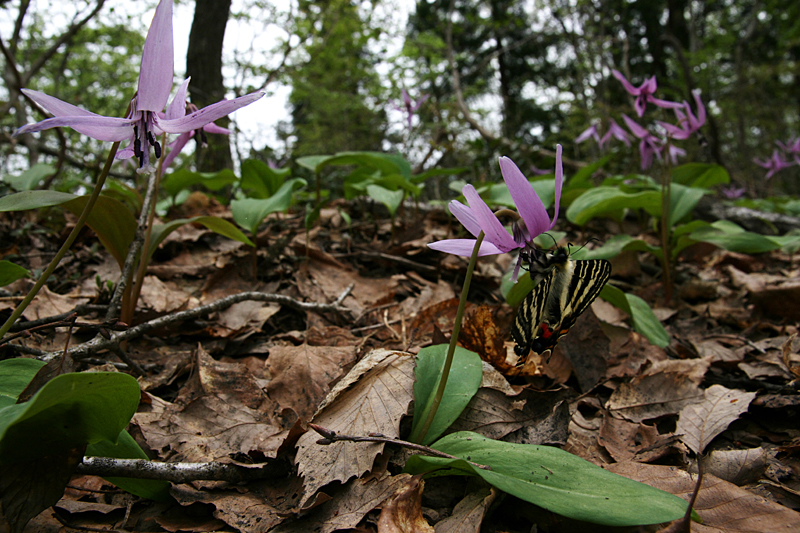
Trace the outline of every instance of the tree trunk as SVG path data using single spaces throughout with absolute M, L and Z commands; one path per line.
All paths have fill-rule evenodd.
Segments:
M 189 87 L 192 103 L 199 108 L 212 104 L 224 98 L 225 94 L 222 72 L 222 51 L 225 29 L 230 12 L 231 0 L 196 0 L 195 13 L 191 29 L 187 54 L 187 76 L 192 77 Z M 207 136 L 208 146 L 197 151 L 197 170 L 203 172 L 217 171 L 226 168 L 232 168 L 232 159 L 229 139 L 227 135 L 216 135 L 212 134 Z M 230 120 L 226 117 L 215 122 L 220 126 L 227 127 Z

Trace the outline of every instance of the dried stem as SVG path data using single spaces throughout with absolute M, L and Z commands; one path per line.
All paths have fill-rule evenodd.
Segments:
M 317 444 L 324 445 L 328 445 L 338 441 L 361 442 L 375 442 L 396 444 L 422 453 L 429 456 L 460 460 L 462 460 L 462 458 L 445 453 L 430 447 L 376 433 L 372 433 L 368 436 L 354 436 L 338 434 L 336 432 L 315 424 L 309 423 L 308 426 L 324 438 L 318 440 Z M 485 470 L 491 470 L 489 466 L 467 461 L 471 464 Z
M 238 465 L 215 462 L 201 463 L 170 463 L 158 462 L 140 459 L 120 459 L 101 457 L 84 457 L 82 463 L 78 465 L 76 473 L 82 475 L 93 475 L 105 477 L 122 477 L 166 481 L 174 483 L 186 483 L 199 480 L 218 481 L 226 481 L 230 483 L 239 483 L 254 480 L 276 478 L 285 476 L 289 470 L 289 466 L 286 462 L 278 460 L 266 463 L 253 468 Z

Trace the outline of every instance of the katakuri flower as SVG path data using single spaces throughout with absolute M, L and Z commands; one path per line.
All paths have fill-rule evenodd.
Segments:
M 785 144 L 780 141 L 776 141 L 781 148 L 788 155 L 792 155 L 796 164 L 800 165 L 800 137 L 796 137 L 798 138 L 791 139 Z
M 563 179 L 562 146 L 557 144 L 555 176 L 555 206 L 552 221 L 538 195 L 514 162 L 507 157 L 500 157 L 499 162 L 502 175 L 521 218 L 522 224 L 516 225 L 513 237 L 507 230 L 477 192 L 474 186 L 468 184 L 461 190 L 469 204 L 467 206 L 453 199 L 449 205 L 451 212 L 473 236 L 477 237 L 482 230 L 485 235 L 478 256 L 494 255 L 524 248 L 537 236 L 551 229 L 555 225 L 558 215 Z M 428 244 L 431 249 L 466 257 L 471 257 L 477 239 L 448 239 Z M 516 280 L 521 262 L 521 256 L 517 263 L 512 279 Z
M 174 54 L 172 16 L 173 0 L 160 0 L 144 44 L 137 92 L 131 102 L 131 113 L 125 118 L 107 117 L 96 114 L 37 91 L 22 89 L 23 93 L 55 117 L 19 128 L 13 136 L 64 126 L 70 127 L 83 134 L 101 141 L 114 142 L 130 139 L 130 145 L 117 153 L 117 158 L 137 156 L 140 168 L 150 169 L 150 145 L 154 150 L 157 159 L 162 156 L 162 148 L 156 138 L 163 133 L 182 134 L 202 129 L 214 121 L 261 98 L 265 91 L 259 91 L 231 100 L 224 100 L 188 114 L 177 114 L 177 110 L 183 109 L 185 113 L 185 98 L 188 79 L 184 82 L 170 105 L 170 115 L 163 113 L 173 86 Z
M 721 189 L 721 193 L 728 199 L 737 199 L 743 196 L 746 191 L 745 187 L 736 187 L 735 185 L 731 185 Z
M 642 170 L 648 169 L 652 165 L 653 156 L 657 157 L 660 162 L 661 158 L 661 151 L 663 147 L 662 141 L 650 133 L 650 131 L 641 126 L 626 115 L 623 114 L 623 119 L 633 135 L 640 139 L 639 147 L 641 159 L 641 166 Z
M 597 125 L 592 125 L 581 133 L 579 136 L 574 139 L 574 143 L 578 144 L 582 143 L 590 138 L 594 138 L 597 143 L 600 144 L 600 139 L 598 131 Z
M 426 94 L 421 95 L 420 98 L 415 101 L 410 98 L 405 88 L 402 88 L 401 93 L 403 103 L 403 107 L 396 105 L 393 107 L 399 111 L 404 111 L 407 115 L 408 128 L 412 129 L 412 118 L 422 105 L 430 96 Z
M 657 88 L 657 81 L 655 75 L 647 79 L 638 88 L 634 86 L 626 79 L 624 75 L 614 68 L 611 73 L 622 83 L 626 91 L 631 95 L 636 97 L 634 105 L 637 115 L 640 119 L 644 115 L 645 109 L 648 102 L 662 108 L 668 108 L 673 109 L 681 107 L 684 104 L 658 99 L 653 96 Z
M 678 125 L 657 121 L 660 126 L 665 129 L 668 135 L 672 138 L 678 140 L 683 140 L 687 139 L 704 125 L 706 121 L 706 111 L 699 94 L 698 90 L 692 91 L 698 111 L 697 117 L 694 115 L 688 102 L 684 101 L 681 108 L 675 108 L 674 111 L 678 120 Z
M 774 150 L 771 159 L 761 160 L 754 157 L 753 162 L 769 171 L 764 178 L 769 179 L 776 173 L 785 168 L 792 166 L 794 164 L 784 159 L 784 157 L 778 150 Z
M 622 142 L 627 146 L 630 147 L 630 139 L 628 133 L 622 128 L 612 119 L 610 119 L 610 123 L 608 131 L 603 136 L 600 140 L 599 143 L 600 148 L 603 148 L 611 139 L 613 137 Z

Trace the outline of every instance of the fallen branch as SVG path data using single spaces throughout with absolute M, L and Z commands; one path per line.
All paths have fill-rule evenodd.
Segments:
M 236 303 L 244 301 L 259 301 L 281 304 L 302 311 L 329 312 L 336 312 L 341 313 L 350 312 L 350 309 L 342 305 L 342 301 L 349 295 L 355 285 L 350 285 L 333 303 L 327 304 L 300 301 L 284 295 L 252 291 L 232 295 L 208 304 L 191 309 L 174 313 L 148 321 L 107 338 L 98 336 L 87 342 L 69 349 L 67 355 L 75 359 L 80 359 L 90 357 L 100 351 L 109 350 L 114 350 L 121 342 L 140 337 L 152 331 L 170 326 L 183 321 L 194 319 L 207 314 L 225 309 Z M 47 362 L 63 353 L 59 351 L 49 353 L 41 357 L 43 361 Z
M 445 453 L 429 447 L 376 433 L 372 433 L 368 436 L 354 436 L 338 434 L 336 432 L 315 424 L 309 423 L 308 426 L 322 436 L 323 438 L 316 441 L 319 445 L 328 445 L 338 441 L 361 442 L 375 442 L 396 444 L 422 453 L 429 456 L 461 460 L 462 458 Z M 485 470 L 491 470 L 490 466 L 467 461 L 471 464 Z
M 287 461 L 277 460 L 253 467 L 214 462 L 202 463 L 168 463 L 137 459 L 120 459 L 101 457 L 84 457 L 82 463 L 77 466 L 76 474 L 106 477 L 122 477 L 166 481 L 174 483 L 185 483 L 202 480 L 211 481 L 225 481 L 231 483 L 240 483 L 248 481 L 284 477 L 290 471 Z

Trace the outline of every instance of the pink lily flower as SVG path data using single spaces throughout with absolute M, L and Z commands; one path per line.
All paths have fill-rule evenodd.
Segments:
M 117 158 L 138 157 L 140 169 L 150 169 L 150 145 L 154 150 L 157 159 L 162 156 L 162 148 L 156 138 L 163 133 L 183 134 L 202 129 L 214 121 L 261 98 L 265 91 L 259 91 L 231 100 L 224 100 L 188 114 L 179 114 L 177 110 L 183 109 L 185 113 L 185 97 L 189 79 L 184 82 L 170 105 L 170 113 L 163 112 L 169 98 L 173 83 L 174 57 L 172 16 L 173 0 L 161 0 L 158 5 L 144 45 L 137 93 L 131 101 L 131 113 L 125 118 L 107 117 L 96 114 L 37 91 L 22 89 L 23 93 L 55 117 L 19 128 L 13 135 L 36 132 L 56 127 L 68 126 L 83 134 L 102 141 L 115 142 L 130 139 L 130 145 L 117 153 Z
M 744 187 L 739 188 L 734 185 L 729 186 L 721 189 L 722 194 L 728 199 L 737 199 L 743 196 L 746 191 Z
M 628 147 L 630 147 L 630 141 L 628 133 L 623 129 L 611 118 L 609 128 L 605 135 L 600 139 L 599 144 L 600 148 L 603 148 L 611 139 L 613 137 L 622 142 Z
M 661 127 L 665 129 L 671 138 L 679 140 L 684 140 L 688 138 L 702 127 L 706 121 L 706 113 L 705 108 L 700 98 L 698 90 L 692 91 L 698 111 L 697 117 L 694 115 L 688 102 L 684 101 L 681 108 L 675 108 L 674 111 L 678 119 L 678 125 L 675 125 L 660 121 L 656 121 Z
M 410 98 L 405 88 L 401 89 L 401 94 L 403 101 L 403 108 L 395 104 L 394 108 L 400 111 L 405 111 L 407 114 L 407 120 L 409 129 L 412 129 L 412 118 L 416 112 L 429 97 L 429 95 L 425 94 L 421 95 L 421 97 L 415 101 Z
M 634 105 L 637 115 L 640 119 L 644 114 L 647 102 L 652 103 L 658 107 L 674 109 L 682 106 L 682 103 L 671 102 L 656 98 L 653 95 L 657 88 L 657 81 L 655 75 L 647 79 L 638 88 L 632 85 L 625 77 L 622 73 L 613 68 L 612 72 L 613 76 L 621 82 L 628 93 L 636 97 Z
M 514 237 L 510 234 L 477 192 L 474 186 L 468 184 L 461 190 L 469 205 L 453 200 L 449 205 L 451 212 L 468 231 L 477 237 L 482 230 L 486 234 L 479 251 L 479 256 L 493 255 L 510 252 L 517 249 L 525 248 L 532 239 L 554 227 L 558 216 L 563 179 L 562 146 L 557 144 L 555 176 L 555 203 L 554 216 L 551 220 L 542 202 L 528 181 L 513 161 L 507 157 L 501 157 L 499 161 L 502 175 L 517 208 L 524 227 L 515 226 Z M 428 244 L 430 248 L 439 251 L 466 257 L 471 256 L 477 239 L 448 239 Z M 520 258 L 511 279 L 516 280 L 520 265 Z
M 774 150 L 771 159 L 761 160 L 754 158 L 753 162 L 769 171 L 764 178 L 769 179 L 776 173 L 785 168 L 792 166 L 794 164 L 785 160 L 782 154 L 778 150 Z
M 578 137 L 575 138 L 574 142 L 578 144 L 582 143 L 590 138 L 594 138 L 597 143 L 600 144 L 600 139 L 598 131 L 597 125 L 592 125 L 581 133 Z
M 623 114 L 623 119 L 633 135 L 640 139 L 639 147 L 641 159 L 641 168 L 644 170 L 650 167 L 655 155 L 661 161 L 661 151 L 663 148 L 663 144 L 658 138 L 653 135 L 645 128 L 641 126 L 626 115 Z

